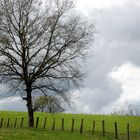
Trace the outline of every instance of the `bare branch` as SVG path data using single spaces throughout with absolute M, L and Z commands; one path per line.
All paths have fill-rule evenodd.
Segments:
M 87 51 L 90 47 L 90 43 L 92 42 L 93 38 L 94 28 L 93 24 L 83 19 L 78 15 L 73 15 L 72 10 L 74 6 L 73 2 L 69 0 L 57 0 L 45 1 L 45 5 L 44 7 L 41 0 L 1 0 L 0 3 L 0 76 L 1 82 L 6 83 L 12 87 L 16 87 L 14 93 L 20 92 L 21 94 L 26 92 L 27 105 L 29 117 L 33 115 L 32 97 L 38 90 L 38 94 L 42 93 L 47 95 L 48 94 L 56 94 L 60 96 L 66 100 L 66 93 L 72 88 L 78 86 L 84 74 L 82 72 L 81 67 L 80 69 L 81 62 L 85 59 Z M 31 117 L 32 123 L 33 126 L 33 120 Z M 13 90 L 9 91 L 12 92 Z

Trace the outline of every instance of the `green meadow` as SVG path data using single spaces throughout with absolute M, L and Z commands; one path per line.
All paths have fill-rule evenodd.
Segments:
M 96 115 L 74 114 L 69 114 L 59 113 L 53 114 L 36 112 L 35 115 L 35 127 L 36 127 L 36 121 L 38 116 L 39 118 L 37 128 L 33 128 L 28 128 L 27 117 L 27 113 L 25 112 L 18 112 L 0 111 L 0 124 L 3 117 L 2 127 L 0 129 L 0 140 L 54 140 L 115 140 L 115 122 L 117 122 L 117 135 L 119 140 L 128 140 L 128 122 L 129 124 L 129 139 L 132 140 L 139 140 L 140 138 L 140 117 L 129 116 L 125 116 L 103 115 Z M 81 123 L 81 119 L 83 119 L 83 123 L 82 134 L 80 134 Z M 73 132 L 71 132 L 72 126 L 72 119 L 74 119 Z M 103 126 L 102 122 L 104 119 L 104 138 L 103 135 Z M 21 122 L 22 118 L 24 118 L 23 123 L 21 128 Z M 44 129 L 45 116 L 46 118 L 46 124 Z M 62 117 L 63 119 L 63 131 L 62 128 Z M 15 121 L 17 118 L 17 123 L 15 127 Z M 95 125 L 93 129 L 93 126 L 93 122 L 95 122 Z

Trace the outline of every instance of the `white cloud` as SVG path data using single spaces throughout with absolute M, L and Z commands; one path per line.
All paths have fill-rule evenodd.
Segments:
M 140 96 L 140 89 L 139 85 L 140 81 L 140 67 L 130 63 L 127 63 L 120 66 L 121 67 L 116 67 L 112 69 L 112 71 L 108 76 L 116 82 L 121 84 L 122 91 L 119 97 L 116 101 L 112 102 L 106 106 L 101 109 L 100 112 L 103 113 L 113 113 L 115 111 L 121 111 L 123 109 L 124 112 L 130 104 L 131 105 L 140 105 L 140 100 L 139 102 Z
M 9 98 L 4 98 L 0 100 L 0 110 L 13 110 L 22 111 L 26 111 L 26 105 L 24 101 L 23 103 L 23 100 L 19 97 L 7 97 Z
M 140 79 L 140 67 L 132 64 L 130 63 L 126 63 L 128 64 L 125 64 L 117 68 L 113 69 L 114 70 L 110 73 L 110 77 L 111 77 L 116 81 L 120 83 L 122 88 L 122 93 L 119 100 L 118 99 L 118 103 L 120 103 L 124 105 L 125 105 L 126 102 L 130 104 L 140 103 L 139 98 L 140 100 L 140 85 L 139 87 Z

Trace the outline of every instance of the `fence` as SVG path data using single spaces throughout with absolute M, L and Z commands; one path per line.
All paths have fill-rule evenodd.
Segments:
M 114 124 L 109 124 L 109 122 L 104 120 L 100 121 L 90 120 L 90 121 L 83 118 L 80 119 L 80 120 L 76 118 L 68 119 L 70 118 L 50 118 L 52 119 L 45 117 L 35 117 L 35 122 L 34 126 L 36 129 L 39 128 L 46 129 L 54 131 L 55 130 L 59 130 L 63 131 L 66 130 L 71 132 L 72 133 L 75 131 L 79 132 L 80 134 L 87 133 L 92 134 L 90 135 L 95 135 L 100 133 L 103 137 L 106 137 L 106 135 L 109 135 L 115 138 L 116 139 L 125 139 L 123 138 L 124 136 L 126 140 L 130 140 L 136 138 L 139 140 L 140 140 L 140 129 L 134 129 L 129 123 L 125 124 L 114 122 Z M 2 118 L 4 117 L 0 118 L 0 128 L 27 128 L 28 126 L 28 122 L 26 117 L 14 118 L 9 118 L 11 117 L 6 118 Z

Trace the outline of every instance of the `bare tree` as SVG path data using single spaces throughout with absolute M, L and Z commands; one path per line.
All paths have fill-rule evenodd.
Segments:
M 0 0 L 0 19 L 2 19 L 0 25 L 0 77 L 2 82 L 10 86 L 10 94 L 20 93 L 24 97 L 23 99 L 27 101 L 27 105 L 29 121 L 29 127 L 34 127 L 34 111 L 32 103 L 32 95 L 38 93 L 48 94 L 54 95 L 56 94 L 65 98 L 65 95 L 69 89 L 76 85 L 78 86 L 81 79 L 83 75 L 80 68 L 81 60 L 84 60 L 88 49 L 93 38 L 93 24 L 73 14 L 73 2 L 68 0 L 46 0 L 45 5 L 39 0 Z

